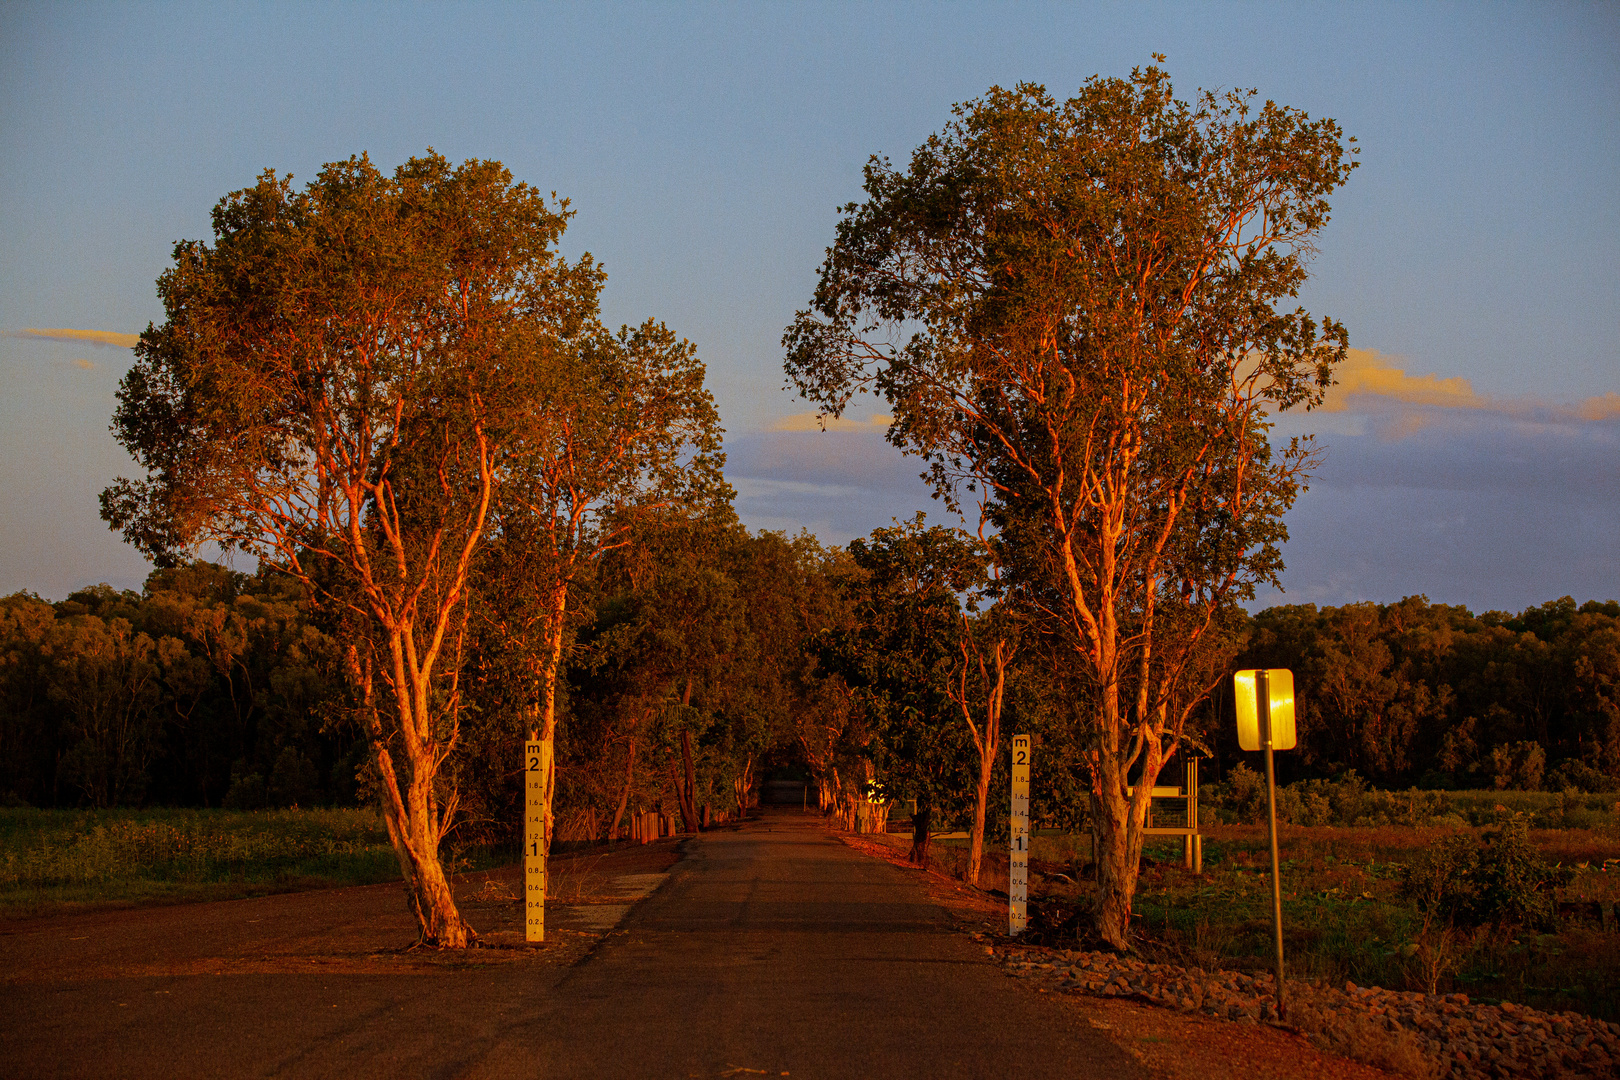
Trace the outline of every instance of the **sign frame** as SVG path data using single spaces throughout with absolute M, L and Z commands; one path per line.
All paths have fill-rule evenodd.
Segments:
M 1293 674 L 1290 669 L 1247 669 L 1234 673 L 1234 691 L 1240 746 L 1246 750 L 1264 750 L 1274 932 L 1274 972 L 1275 1004 L 1278 1019 L 1286 1018 L 1287 1007 L 1279 848 L 1277 832 L 1274 751 L 1294 748 L 1296 744 Z

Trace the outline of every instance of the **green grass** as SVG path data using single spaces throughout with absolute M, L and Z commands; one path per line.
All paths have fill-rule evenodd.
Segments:
M 1507 927 L 1459 928 L 1442 938 L 1439 925 L 1426 926 L 1419 910 L 1399 893 L 1403 866 L 1424 847 L 1457 830 L 1387 827 L 1362 829 L 1291 828 L 1281 843 L 1285 948 L 1289 971 L 1296 977 L 1426 991 L 1425 956 L 1440 955 L 1437 990 L 1464 992 L 1481 999 L 1504 999 L 1555 1011 L 1571 1009 L 1611 1020 L 1620 1019 L 1620 934 L 1606 933 L 1587 911 L 1561 919 L 1554 934 Z M 1202 880 L 1180 870 L 1180 846 L 1153 840 L 1145 851 L 1158 864 L 1144 871 L 1135 906 L 1144 947 L 1178 963 L 1269 969 L 1272 946 L 1270 859 L 1263 829 L 1223 828 L 1204 840 L 1205 874 Z M 1620 835 L 1615 830 L 1540 830 L 1531 836 L 1548 860 L 1573 868 L 1573 880 L 1559 895 L 1564 901 L 1613 903 L 1620 894 L 1620 867 L 1602 862 L 1620 855 Z
M 21 917 L 99 906 L 228 898 L 294 889 L 377 883 L 399 879 L 399 867 L 379 814 L 360 809 L 245 811 L 207 810 L 134 810 L 80 811 L 4 808 L 0 810 L 0 917 Z
M 1455 811 L 1473 825 L 1492 824 L 1503 812 L 1524 814 L 1532 828 L 1602 828 L 1620 825 L 1620 796 L 1613 792 L 1593 794 L 1517 791 L 1470 791 L 1444 792 L 1445 799 Z
M 1440 992 L 1463 992 L 1482 1000 L 1509 1000 L 1552 1011 L 1573 1010 L 1620 1022 L 1620 932 L 1606 931 L 1593 906 L 1620 902 L 1620 833 L 1613 795 L 1563 797 L 1555 792 L 1447 792 L 1458 821 L 1433 825 L 1287 826 L 1279 830 L 1287 968 L 1294 977 L 1408 990 L 1428 990 L 1425 957 L 1435 958 Z M 1147 957 L 1190 966 L 1269 971 L 1272 963 L 1271 885 L 1268 834 L 1264 825 L 1221 825 L 1205 829 L 1203 877 L 1183 871 L 1180 838 L 1148 837 L 1135 905 L 1137 941 Z M 1557 895 L 1563 905 L 1555 933 L 1509 927 L 1460 927 L 1443 936 L 1401 892 L 1404 866 L 1446 837 L 1475 832 L 1515 814 L 1532 825 L 1528 838 L 1546 861 L 1569 870 L 1570 882 Z M 1036 879 L 1034 904 L 1050 908 L 1051 926 L 1089 907 L 1095 886 L 1083 870 L 1090 857 L 1090 837 L 1040 829 L 1031 842 L 1032 861 L 1062 869 L 1080 880 Z M 935 840 L 934 855 L 938 868 L 960 874 L 966 865 L 966 840 Z M 987 844 L 986 858 L 1003 876 L 989 887 L 1005 887 L 1005 843 Z

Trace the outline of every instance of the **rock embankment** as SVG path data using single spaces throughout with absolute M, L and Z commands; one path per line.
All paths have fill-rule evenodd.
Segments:
M 1495 1005 L 1473 1003 L 1463 994 L 1436 995 L 1290 981 L 1286 1023 L 1279 1022 L 1271 976 L 1154 964 L 1104 953 L 990 947 L 1009 974 L 1037 982 L 1045 988 L 1097 995 L 1136 998 L 1169 1008 L 1242 1023 L 1270 1023 L 1299 1030 L 1327 1049 L 1412 1076 L 1472 1080 L 1490 1078 L 1614 1077 L 1620 1074 L 1620 1026 L 1572 1012 L 1551 1014 L 1505 1002 Z

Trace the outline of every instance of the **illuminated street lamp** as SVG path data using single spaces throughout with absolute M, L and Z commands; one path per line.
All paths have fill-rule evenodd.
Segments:
M 1237 672 L 1234 677 L 1235 700 L 1240 748 L 1247 750 L 1264 750 L 1267 787 L 1267 802 L 1272 876 L 1275 954 L 1275 982 L 1278 1017 L 1282 1018 L 1285 1011 L 1285 989 L 1279 854 L 1277 837 L 1273 751 L 1292 749 L 1297 745 L 1293 677 L 1289 669 L 1250 669 Z

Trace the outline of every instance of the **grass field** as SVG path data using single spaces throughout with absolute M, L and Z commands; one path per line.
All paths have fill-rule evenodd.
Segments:
M 1464 992 L 1475 998 L 1509 1000 L 1549 1010 L 1571 1009 L 1611 1020 L 1620 1019 L 1620 937 L 1598 907 L 1620 900 L 1620 833 L 1610 829 L 1532 830 L 1530 839 L 1546 860 L 1572 870 L 1570 883 L 1559 891 L 1558 917 L 1551 933 L 1508 926 L 1453 927 L 1425 917 L 1401 891 L 1404 866 L 1445 838 L 1476 830 L 1461 828 L 1323 828 L 1286 828 L 1280 838 L 1286 954 L 1290 971 L 1301 977 L 1431 992 Z M 1181 870 L 1179 846 L 1155 845 L 1136 908 L 1148 946 L 1202 966 L 1269 967 L 1272 943 L 1269 849 L 1264 828 L 1219 826 L 1204 840 L 1205 872 L 1202 880 Z
M 0 917 L 13 918 L 105 906 L 222 899 L 301 889 L 377 883 L 399 879 L 399 866 L 381 819 L 375 810 L 347 809 L 244 811 L 182 809 L 79 811 L 4 808 L 0 810 Z M 453 852 L 447 844 L 446 857 L 459 869 L 475 869 L 510 859 L 510 854 L 483 851 Z
M 1498 926 L 1454 927 L 1425 917 L 1401 892 L 1404 867 L 1448 837 L 1484 833 L 1484 827 L 1456 826 L 1283 827 L 1280 833 L 1287 968 L 1294 977 L 1433 992 L 1463 992 L 1482 1000 L 1508 1000 L 1550 1010 L 1575 1010 L 1609 1020 L 1620 1020 L 1620 941 L 1614 904 L 1620 900 L 1620 827 L 1532 829 L 1528 838 L 1546 861 L 1567 869 L 1570 881 L 1557 891 L 1558 915 L 1552 932 Z M 1179 838 L 1149 839 L 1135 907 L 1139 948 L 1152 959 L 1198 967 L 1269 970 L 1273 960 L 1268 834 L 1263 826 L 1220 825 L 1205 829 L 1203 877 L 1184 871 Z M 1089 838 L 1043 832 L 1032 844 L 1032 908 L 1038 925 L 1075 936 L 1094 888 L 1087 874 Z M 1559 796 L 1514 799 L 1509 811 L 1550 821 Z M 957 873 L 965 862 L 965 841 L 936 841 L 936 858 Z M 1005 854 L 987 855 L 986 872 L 1005 880 Z M 1480 799 L 1459 798 L 1460 804 L 1507 805 L 1498 793 L 1479 793 Z M 1582 819 L 1601 810 L 1580 807 Z M 981 883 L 998 888 L 990 875 Z

